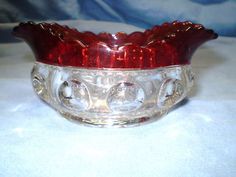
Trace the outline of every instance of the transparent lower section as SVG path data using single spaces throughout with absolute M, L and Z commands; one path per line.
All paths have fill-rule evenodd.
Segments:
M 97 70 L 76 68 L 72 67 L 60 67 L 36 62 L 31 73 L 33 87 L 38 96 L 67 118 L 88 125 L 103 127 L 115 126 L 116 127 L 125 127 L 134 125 L 138 125 L 145 122 L 156 120 L 164 114 L 173 106 L 184 98 L 193 84 L 193 74 L 190 65 L 165 67 L 151 70 L 125 70 L 103 69 Z

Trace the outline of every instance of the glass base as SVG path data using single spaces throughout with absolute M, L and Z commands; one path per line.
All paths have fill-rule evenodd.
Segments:
M 60 112 L 61 115 L 70 121 L 86 126 L 92 127 L 107 128 L 111 128 L 109 127 L 116 128 L 123 128 L 139 126 L 145 124 L 151 123 L 163 117 L 168 112 L 159 112 L 151 116 L 145 117 L 141 117 L 133 118 L 127 117 L 122 119 L 118 117 L 114 119 L 115 118 L 105 118 L 101 119 L 97 118 L 91 118 L 79 117 L 71 114 L 65 113 Z
M 65 117 L 80 123 L 100 127 L 125 127 L 138 125 L 156 120 L 168 111 L 176 104 L 185 98 L 193 83 L 193 74 L 190 65 L 173 66 L 147 70 L 108 69 L 87 69 L 71 67 L 62 67 L 36 62 L 31 73 L 32 84 L 35 91 L 38 96 L 59 112 Z

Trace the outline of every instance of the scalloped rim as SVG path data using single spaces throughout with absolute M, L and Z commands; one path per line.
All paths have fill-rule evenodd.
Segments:
M 13 29 L 13 34 L 17 37 L 22 38 L 30 45 L 34 52 L 36 57 L 36 60 L 50 64 L 64 66 L 70 66 L 90 68 L 94 67 L 103 68 L 130 68 L 149 69 L 173 65 L 188 64 L 190 63 L 190 59 L 195 50 L 203 43 L 212 39 L 216 39 L 218 35 L 212 29 L 207 29 L 200 24 L 194 24 L 189 21 L 183 22 L 175 21 L 171 23 L 164 23 L 161 25 L 157 25 L 142 32 L 140 31 L 136 31 L 129 34 L 122 32 L 118 32 L 114 34 L 103 32 L 96 34 L 90 31 L 80 32 L 76 29 L 54 23 L 39 23 L 37 24 L 33 22 L 21 23 Z
M 149 40 L 146 38 L 148 37 L 152 34 L 154 35 L 158 35 L 159 40 L 167 40 L 173 38 L 175 38 L 178 33 L 181 33 L 189 31 L 196 31 L 205 30 L 209 33 L 213 33 L 214 35 L 213 39 L 217 38 L 218 36 L 214 31 L 210 29 L 206 29 L 203 25 L 199 24 L 193 24 L 192 22 L 188 21 L 182 22 L 178 21 L 174 21 L 170 23 L 166 22 L 160 25 L 156 25 L 151 28 L 144 31 L 135 31 L 131 33 L 126 33 L 121 31 L 115 33 L 101 32 L 97 34 L 91 31 L 87 31 L 81 32 L 77 29 L 75 28 L 71 28 L 66 25 L 60 25 L 57 23 L 47 23 L 43 22 L 38 24 L 33 22 L 34 21 L 31 21 L 27 22 L 21 22 L 17 28 L 21 26 L 25 26 L 30 25 L 36 26 L 52 35 L 56 37 L 63 42 L 74 40 L 77 40 L 77 35 L 81 35 L 90 36 L 94 37 L 96 42 L 100 41 L 106 43 L 107 43 L 107 40 L 111 40 L 116 41 L 121 39 L 126 40 L 133 37 L 134 35 L 138 35 L 144 37 L 143 41 Z M 132 43 L 133 42 L 128 40 L 124 43 Z M 14 33 L 15 29 L 14 28 L 13 33 L 16 37 L 18 33 Z M 169 32 L 168 30 L 166 34 L 164 33 L 166 29 L 168 29 L 169 27 Z M 122 44 L 118 46 L 123 46 L 124 44 L 123 42 Z M 144 46 L 146 45 L 142 45 L 140 46 Z

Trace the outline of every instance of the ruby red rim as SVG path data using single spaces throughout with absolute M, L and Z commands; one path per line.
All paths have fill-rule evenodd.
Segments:
M 142 69 L 152 69 L 165 66 L 190 64 L 190 60 L 193 54 L 198 47 L 205 42 L 212 39 L 216 39 L 218 35 L 212 30 L 206 28 L 199 24 L 195 24 L 189 21 L 183 22 L 175 21 L 171 23 L 164 23 L 159 26 L 157 25 L 150 29 L 148 29 L 143 32 L 135 32 L 128 34 L 121 32 L 114 34 L 104 32 L 97 34 L 89 31 L 81 32 L 76 29 L 54 23 L 39 23 L 37 24 L 33 22 L 21 23 L 13 29 L 13 35 L 26 41 L 32 49 L 38 62 L 54 65 L 63 66 L 69 66 L 85 68 L 119 68 Z

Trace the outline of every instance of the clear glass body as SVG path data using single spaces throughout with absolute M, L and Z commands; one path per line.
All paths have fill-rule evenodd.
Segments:
M 31 74 L 33 89 L 39 97 L 50 105 L 66 118 L 88 125 L 92 125 L 100 127 L 107 127 L 111 126 L 118 127 L 124 127 L 136 125 L 149 121 L 155 120 L 167 112 L 174 105 L 186 97 L 187 93 L 193 84 L 193 73 L 190 65 L 178 65 L 147 70 L 112 69 L 88 69 L 73 67 L 64 67 L 45 64 L 36 61 Z

